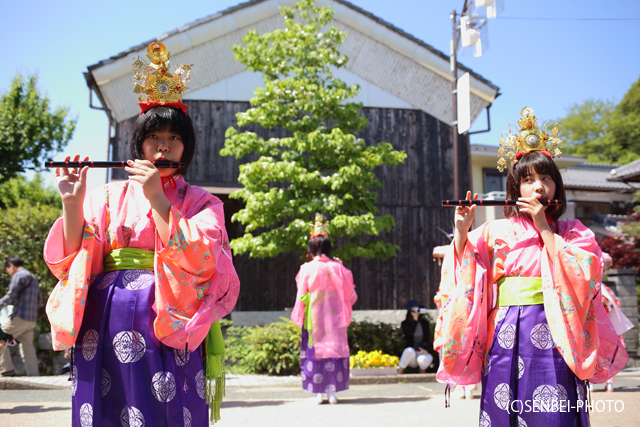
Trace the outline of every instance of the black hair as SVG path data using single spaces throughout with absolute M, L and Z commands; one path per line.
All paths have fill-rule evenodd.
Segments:
M 329 237 L 325 235 L 316 235 L 318 236 L 311 237 L 308 242 L 308 251 L 309 255 L 314 256 L 325 255 L 330 258 L 331 248 L 331 241 Z
M 506 185 L 507 195 L 507 200 L 516 200 L 521 197 L 520 186 L 523 180 L 534 172 L 540 175 L 550 175 L 556 186 L 554 197 L 563 203 L 559 206 L 551 206 L 546 209 L 545 213 L 554 220 L 558 220 L 563 215 L 566 210 L 566 198 L 565 191 L 561 174 L 554 160 L 542 153 L 537 151 L 533 151 L 524 155 L 513 165 L 509 168 Z M 507 218 L 524 216 L 526 214 L 521 213 L 517 206 L 508 206 L 504 208 L 504 216 Z
M 184 148 L 181 160 L 180 161 L 184 163 L 184 167 L 178 170 L 176 174 L 185 175 L 193 157 L 195 149 L 195 134 L 191 118 L 181 110 L 167 106 L 160 106 L 149 109 L 140 116 L 135 123 L 130 143 L 130 151 L 133 159 L 144 159 L 142 144 L 149 133 L 167 130 L 181 137 Z
M 5 264 L 5 268 L 7 268 L 11 265 L 13 265 L 16 267 L 22 267 L 23 265 L 23 261 L 20 257 L 13 255 L 15 256 L 9 256 L 6 260 Z

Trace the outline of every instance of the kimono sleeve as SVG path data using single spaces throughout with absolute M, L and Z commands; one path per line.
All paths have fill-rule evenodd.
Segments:
M 308 286 L 308 282 L 309 276 L 305 268 L 306 264 L 303 264 L 295 278 L 297 286 L 296 298 L 293 310 L 292 309 L 291 319 L 294 323 L 300 327 L 303 327 L 306 306 L 304 302 L 301 301 L 301 297 L 309 290 Z
M 203 194 L 198 200 L 190 205 L 185 202 L 182 208 L 185 213 L 173 206 L 170 211 L 170 236 L 166 246 L 156 237 L 155 275 L 156 279 L 156 301 L 154 306 L 157 316 L 154 322 L 154 331 L 157 338 L 166 345 L 174 348 L 183 349 L 187 346 L 192 351 L 200 345 L 206 336 L 212 323 L 225 316 L 232 311 L 237 301 L 240 283 L 232 261 L 232 257 L 224 224 L 223 202 L 200 189 Z
M 570 219 L 554 238 L 554 257 L 542 256 L 542 267 L 543 289 L 545 311 L 551 333 L 558 349 L 566 363 L 579 379 L 588 379 L 593 382 L 603 382 L 612 377 L 626 365 L 628 357 L 602 305 L 600 284 L 602 272 L 601 251 L 595 240 L 593 233 L 579 221 Z
M 46 305 L 46 312 L 51 324 L 53 350 L 64 350 L 74 345 L 82 323 L 88 289 L 93 280 L 103 271 L 103 261 L 106 245 L 99 231 L 105 220 L 107 213 L 106 203 L 107 197 L 106 186 L 91 193 L 84 204 L 84 213 L 85 219 L 81 244 L 79 250 L 65 256 L 63 245 L 63 217 L 58 218 L 52 227 L 46 240 L 43 252 L 44 259 L 49 268 L 59 281 L 50 295 Z

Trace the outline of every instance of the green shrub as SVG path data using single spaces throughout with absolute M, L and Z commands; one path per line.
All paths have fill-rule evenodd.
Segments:
M 300 371 L 300 354 L 301 329 L 289 319 L 281 318 L 282 322 L 273 323 L 263 327 L 231 326 L 226 327 L 226 339 L 225 343 L 228 367 L 231 372 L 242 373 L 277 375 L 297 375 Z M 222 327 L 226 326 L 232 322 L 224 321 Z
M 402 354 L 405 342 L 403 333 L 399 325 L 388 324 L 384 323 L 371 323 L 365 321 L 361 322 L 352 322 L 348 329 L 348 339 L 351 356 L 361 351 L 369 352 L 379 350 L 383 353 L 398 356 Z

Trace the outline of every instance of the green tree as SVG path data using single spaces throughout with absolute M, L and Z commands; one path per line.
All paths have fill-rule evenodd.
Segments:
M 49 98 L 38 89 L 38 74 L 26 75 L 18 73 L 13 78 L 10 88 L 0 96 L 0 183 L 5 181 L 15 176 L 20 172 L 28 169 L 39 170 L 41 162 L 55 152 L 60 152 L 67 144 L 72 137 L 77 119 L 68 119 L 69 111 L 67 107 L 58 107 L 52 112 Z
M 19 174 L 17 177 L 0 184 L 0 199 L 4 204 L 6 208 L 0 210 L 0 261 L 4 267 L 4 262 L 8 256 L 16 255 L 22 258 L 26 268 L 39 279 L 43 298 L 45 302 L 57 281 L 44 261 L 43 256 L 44 242 L 53 223 L 62 214 L 60 198 L 53 187 L 45 186 L 42 177 L 36 175 L 32 180 L 28 180 Z M 44 312 L 44 304 L 39 310 L 38 325 L 41 331 L 49 331 L 50 327 Z M 10 279 L 9 274 L 0 274 L 0 297 L 6 295 Z
M 602 163 L 625 164 L 640 158 L 640 78 L 632 86 L 618 105 L 612 101 L 608 101 L 589 99 L 580 104 L 575 104 L 569 107 L 567 116 L 558 120 L 560 132 L 560 136 L 564 141 L 564 153 L 586 157 L 588 162 Z
M 344 67 L 348 59 L 337 50 L 347 34 L 334 27 L 327 27 L 334 13 L 330 7 L 316 8 L 312 0 L 302 0 L 292 8 L 280 7 L 286 27 L 260 36 L 255 29 L 247 32 L 242 45 L 233 48 L 237 60 L 247 66 L 249 70 L 263 73 L 265 87 L 257 88 L 251 101 L 252 108 L 236 115 L 240 127 L 257 124 L 265 128 L 279 127 L 288 132 L 289 137 L 265 139 L 250 131 L 240 132 L 232 127 L 227 130 L 223 156 L 230 155 L 240 158 L 250 154 L 257 154 L 258 160 L 240 166 L 239 182 L 245 187 L 230 196 L 242 199 L 246 206 L 232 217 L 245 225 L 245 235 L 230 243 L 237 253 L 247 253 L 252 257 L 262 258 L 304 249 L 308 240 L 309 225 L 317 212 L 330 218 L 330 232 L 333 238 L 346 237 L 350 240 L 334 253 L 345 260 L 355 257 L 391 257 L 399 248 L 392 244 L 373 239 L 363 239 L 365 235 L 377 235 L 394 227 L 396 222 L 391 215 L 376 216 L 377 194 L 370 188 L 382 186 L 372 170 L 381 165 L 396 166 L 406 158 L 405 152 L 395 151 L 388 142 L 369 146 L 351 133 L 366 127 L 369 122 L 358 113 L 361 104 L 344 102 L 358 93 L 358 86 L 349 86 L 333 76 L 332 69 Z

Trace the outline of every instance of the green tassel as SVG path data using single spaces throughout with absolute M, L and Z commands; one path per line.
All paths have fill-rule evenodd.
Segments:
M 210 406 L 210 420 L 214 423 L 220 419 L 220 406 L 225 393 L 225 379 L 224 364 L 225 354 L 224 343 L 219 322 L 215 322 L 211 326 L 210 330 L 205 340 L 206 355 L 205 359 L 206 397 L 207 402 Z

